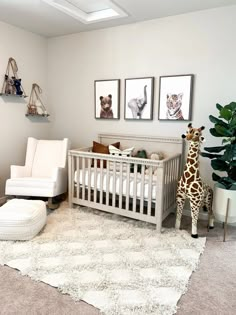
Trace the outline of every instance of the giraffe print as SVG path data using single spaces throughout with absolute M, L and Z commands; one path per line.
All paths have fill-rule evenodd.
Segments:
M 189 123 L 188 128 L 186 135 L 182 135 L 182 138 L 186 138 L 186 140 L 190 142 L 187 158 L 187 161 L 182 175 L 178 183 L 176 199 L 177 209 L 176 222 L 175 226 L 178 230 L 180 227 L 183 209 L 185 202 L 185 198 L 189 199 L 190 203 L 191 210 L 192 224 L 192 238 L 198 238 L 197 228 L 197 224 L 199 213 L 201 207 L 208 211 L 208 227 L 213 229 L 214 225 L 214 218 L 212 210 L 213 191 L 209 186 L 202 181 L 199 170 L 199 155 L 201 142 L 205 139 L 202 136 L 202 131 L 205 127 L 203 126 L 199 128 L 193 128 L 191 123 Z

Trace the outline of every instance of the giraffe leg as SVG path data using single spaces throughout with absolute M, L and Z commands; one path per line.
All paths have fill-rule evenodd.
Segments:
M 180 229 L 182 214 L 185 201 L 185 196 L 182 194 L 181 193 L 177 193 L 176 202 L 177 205 L 176 218 L 175 228 L 178 229 Z
M 209 186 L 208 189 L 205 202 L 208 212 L 208 227 L 209 229 L 213 229 L 214 227 L 214 216 L 212 208 L 213 198 L 213 191 Z
M 192 232 L 191 236 L 194 238 L 198 238 L 197 228 L 197 224 L 199 213 L 200 208 L 201 204 L 201 199 L 198 199 L 196 200 L 192 198 L 193 199 L 190 199 L 191 212 L 192 222 Z

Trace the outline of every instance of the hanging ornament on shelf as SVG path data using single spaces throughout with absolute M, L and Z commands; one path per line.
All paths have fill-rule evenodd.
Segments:
M 27 106 L 27 111 L 25 115 L 28 116 L 39 116 L 48 117 L 49 115 L 39 95 L 42 93 L 42 89 L 40 87 L 37 83 L 33 83 L 32 86 L 29 102 L 29 103 Z
M 17 64 L 14 58 L 10 57 L 8 61 L 7 67 L 1 92 L 0 95 L 4 95 L 8 96 L 10 95 L 22 97 L 27 97 L 23 88 L 22 83 L 21 85 L 21 80 L 18 76 L 17 71 L 18 73 L 18 69 Z

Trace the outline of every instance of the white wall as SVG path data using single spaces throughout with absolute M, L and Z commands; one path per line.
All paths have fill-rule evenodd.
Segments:
M 163 135 L 180 136 L 185 132 L 188 122 L 163 122 L 157 120 L 158 110 L 159 76 L 181 74 L 194 74 L 193 114 L 192 118 L 193 126 L 199 127 L 205 125 L 207 130 L 203 133 L 207 136 L 206 145 L 211 145 L 220 141 L 212 138 L 208 131 L 211 124 L 208 118 L 209 114 L 216 114 L 215 103 L 226 104 L 235 99 L 236 65 L 235 59 L 236 43 L 236 6 L 232 6 L 171 17 L 135 24 L 50 39 L 48 54 L 49 95 L 50 102 L 53 106 L 52 111 L 52 122 L 51 136 L 62 137 L 66 136 L 71 139 L 73 147 L 89 145 L 99 132 L 110 132 L 152 135 Z M 124 120 L 124 78 L 143 76 L 155 76 L 154 101 L 154 120 L 144 122 Z M 94 80 L 100 79 L 121 79 L 121 120 L 115 121 L 94 120 Z M 211 171 L 208 159 L 201 158 L 201 172 L 206 181 L 211 182 Z
M 236 29 L 236 6 L 204 11 L 119 27 L 55 38 L 48 40 L 4 23 L 0 22 L 0 36 L 1 40 L 0 53 L 0 73 L 3 79 L 7 62 L 9 57 L 14 57 L 18 64 L 20 77 L 24 88 L 29 96 L 32 82 L 36 82 L 43 88 L 45 101 L 47 92 L 49 97 L 46 106 L 50 114 L 51 125 L 39 119 L 35 121 L 30 120 L 24 116 L 27 103 L 23 103 L 21 99 L 16 101 L 9 98 L 7 102 L 0 96 L 0 111 L 1 115 L 0 134 L 1 153 L 0 158 L 0 197 L 4 195 L 5 180 L 9 175 L 9 164 L 24 164 L 26 142 L 28 135 L 43 138 L 55 138 L 70 137 L 73 147 L 89 145 L 99 132 L 110 132 L 151 135 L 165 135 L 180 136 L 186 129 L 187 122 L 161 122 L 157 120 L 158 110 L 159 76 L 191 73 L 195 75 L 193 105 L 193 126 L 206 125 L 207 145 L 219 143 L 219 139 L 214 139 L 209 135 L 208 130 L 211 125 L 208 119 L 209 114 L 216 114 L 215 102 L 226 104 L 235 99 L 235 81 L 236 65 L 235 61 L 236 41 L 235 37 Z M 155 76 L 154 101 L 154 121 L 124 121 L 124 78 L 150 76 Z M 94 120 L 94 79 L 121 79 L 121 104 L 120 121 Z M 210 183 L 211 171 L 208 159 L 201 159 L 201 169 L 203 177 Z M 0 89 L 2 83 L 0 77 Z
M 23 165 L 25 156 L 26 142 L 28 136 L 33 136 L 41 138 L 47 138 L 49 134 L 49 123 L 43 122 L 42 118 L 31 120 L 25 117 L 27 101 L 29 100 L 29 97 L 25 99 L 10 96 L 8 97 L 0 97 L 0 114 L 1 118 L 0 129 L 0 198 L 4 195 L 5 181 L 9 177 L 11 164 L 16 164 Z M 22 85 L 27 95 L 30 94 L 32 83 L 36 82 L 40 85 L 46 98 L 47 76 L 47 40 L 39 36 L 4 23 L 0 22 L 0 37 L 1 41 L 0 50 L 0 89 L 1 91 L 7 64 L 9 57 L 13 57 L 17 61 L 18 67 L 18 74 L 22 81 Z

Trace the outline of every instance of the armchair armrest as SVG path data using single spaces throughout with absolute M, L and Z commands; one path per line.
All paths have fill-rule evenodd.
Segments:
M 57 182 L 58 188 L 59 190 L 66 191 L 67 187 L 67 168 L 58 167 L 54 167 L 52 171 L 52 176 L 51 176 L 53 180 Z
M 10 178 L 28 177 L 30 176 L 30 172 L 28 168 L 25 166 L 11 165 L 10 170 Z

